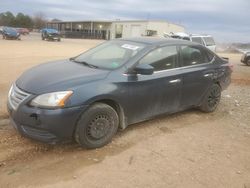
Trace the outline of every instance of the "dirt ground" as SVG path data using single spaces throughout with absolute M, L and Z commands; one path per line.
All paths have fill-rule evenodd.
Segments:
M 0 187 L 89 187 L 158 187 L 189 187 L 193 188 L 200 187 L 214 187 L 250 188 L 250 68 L 240 63 L 240 54 L 219 54 L 230 58 L 230 62 L 234 64 L 234 69 L 231 86 L 224 92 L 218 109 L 213 113 L 206 114 L 196 110 L 191 110 L 167 116 L 160 117 L 153 120 L 130 126 L 124 131 L 118 133 L 110 144 L 102 148 L 94 150 L 85 150 L 74 144 L 50 146 L 20 136 L 9 124 L 8 116 L 5 108 L 8 89 L 13 81 L 25 70 L 33 66 L 47 61 L 71 57 L 101 42 L 96 40 L 84 40 L 64 39 L 60 42 L 51 42 L 41 41 L 37 33 L 30 36 L 23 37 L 21 41 L 5 41 L 0 38 L 0 174 Z

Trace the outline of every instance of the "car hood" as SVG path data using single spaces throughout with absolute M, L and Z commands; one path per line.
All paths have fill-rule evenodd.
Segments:
M 67 60 L 62 60 L 64 61 L 59 61 L 42 64 L 38 66 L 32 68 L 22 74 L 16 82 L 16 85 L 21 89 L 27 92 L 34 94 L 39 94 L 57 91 L 68 90 L 88 82 L 104 79 L 110 71 L 98 69 L 91 68 L 84 65 Z

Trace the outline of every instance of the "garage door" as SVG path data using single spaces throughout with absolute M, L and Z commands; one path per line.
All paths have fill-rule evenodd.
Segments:
M 132 25 L 131 28 L 131 36 L 133 37 L 137 37 L 141 36 L 140 29 L 140 25 Z

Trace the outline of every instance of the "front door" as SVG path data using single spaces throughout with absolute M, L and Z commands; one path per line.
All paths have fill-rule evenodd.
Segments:
M 148 64 L 154 67 L 154 73 L 151 75 L 132 75 L 128 76 L 129 96 L 130 111 L 128 117 L 129 117 L 128 122 L 129 124 L 134 123 L 145 120 L 157 115 L 165 113 L 177 111 L 179 107 L 179 103 L 181 91 L 181 87 L 182 81 L 180 70 L 176 69 L 178 66 L 178 52 L 176 46 L 166 46 L 164 47 L 160 47 L 154 50 L 142 58 L 139 62 L 141 64 Z

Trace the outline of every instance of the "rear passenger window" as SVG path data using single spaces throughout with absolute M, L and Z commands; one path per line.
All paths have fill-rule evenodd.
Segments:
M 192 41 L 199 44 L 204 45 L 203 41 L 201 37 L 192 37 Z
M 201 64 L 210 62 L 207 56 L 203 50 L 194 46 L 182 46 L 181 49 L 182 62 L 182 66 L 188 66 Z
M 142 58 L 139 63 L 142 64 L 148 64 L 154 67 L 154 71 L 158 71 L 170 69 L 177 67 L 177 62 L 178 54 L 176 46 L 167 46 L 165 47 L 157 48 Z
M 206 51 L 208 59 L 209 63 L 210 62 L 214 59 L 215 55 L 208 51 Z

